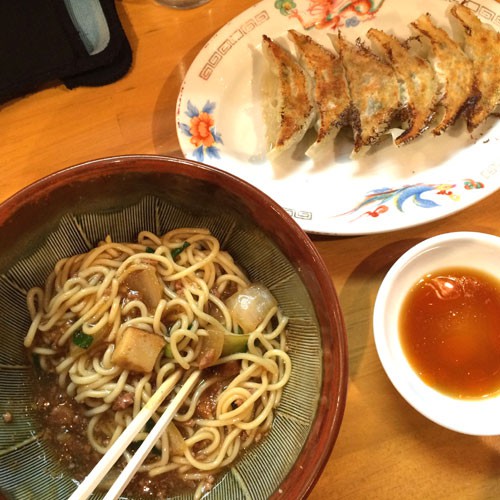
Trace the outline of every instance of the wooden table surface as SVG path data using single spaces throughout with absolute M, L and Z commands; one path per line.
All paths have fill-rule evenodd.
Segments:
M 337 443 L 324 470 L 310 496 L 314 500 L 336 499 L 463 498 L 477 499 L 500 498 L 500 437 L 485 438 L 462 435 L 437 426 L 413 410 L 397 393 L 383 371 L 374 346 L 371 321 L 376 292 L 385 273 L 400 255 L 418 241 L 444 232 L 465 230 L 485 232 L 500 235 L 500 196 L 498 192 L 474 206 L 445 219 L 413 228 L 384 234 L 352 237 L 312 237 L 325 261 L 340 298 L 346 322 L 349 346 L 350 376 L 346 411 Z M 116 83 L 104 87 L 68 90 L 62 85 L 47 86 L 44 90 L 0 106 L 0 201 L 45 175 L 76 163 L 105 156 L 133 153 L 149 153 L 182 156 L 175 132 L 175 105 L 180 85 L 193 59 L 210 37 L 229 20 L 253 4 L 252 0 L 213 0 L 203 7 L 186 11 L 178 11 L 160 6 L 152 0 L 120 0 L 117 7 L 133 50 L 133 65 L 128 74 Z

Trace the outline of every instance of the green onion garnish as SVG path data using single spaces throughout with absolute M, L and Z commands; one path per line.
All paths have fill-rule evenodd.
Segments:
M 151 247 L 146 247 L 145 252 L 148 253 L 155 253 L 155 249 L 154 249 Z
M 86 334 L 83 331 L 79 330 L 75 332 L 74 331 L 72 339 L 74 344 L 81 348 L 86 349 L 92 344 L 93 340 L 93 336 Z
M 165 357 L 172 359 L 174 357 L 171 348 L 170 343 L 167 342 L 164 348 L 164 353 Z
M 190 245 L 190 243 L 186 241 L 179 247 L 172 250 L 171 253 L 172 258 L 174 259 L 185 249 Z

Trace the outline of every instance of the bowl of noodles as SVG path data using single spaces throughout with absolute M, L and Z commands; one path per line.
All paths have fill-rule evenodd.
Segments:
M 344 411 L 347 386 L 347 349 L 345 329 L 338 298 L 323 262 L 312 243 L 284 209 L 250 184 L 212 167 L 187 160 L 157 156 L 133 155 L 96 160 L 65 169 L 30 185 L 0 205 L 0 325 L 3 345 L 0 351 L 0 498 L 67 499 L 168 378 L 177 377 L 173 388 L 90 498 L 102 498 L 190 375 L 196 370 L 200 376 L 124 492 L 122 498 L 303 498 L 311 490 L 328 459 L 339 432 Z

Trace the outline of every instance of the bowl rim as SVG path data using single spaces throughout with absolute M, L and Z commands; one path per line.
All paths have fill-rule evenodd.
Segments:
M 500 237 L 493 234 L 473 231 L 458 231 L 440 234 L 421 241 L 409 249 L 397 259 L 386 274 L 379 288 L 375 301 L 372 326 L 376 349 L 383 368 L 392 384 L 402 397 L 416 410 L 430 420 L 443 427 L 463 434 L 483 436 L 500 434 L 500 421 L 492 426 L 479 418 L 495 410 L 500 412 L 500 393 L 487 398 L 467 399 L 455 398 L 438 391 L 423 382 L 413 369 L 402 352 L 396 325 L 399 315 L 399 307 L 390 305 L 389 300 L 395 283 L 410 266 L 418 267 L 416 261 L 426 258 L 430 261 L 424 271 L 415 278 L 412 283 L 425 273 L 440 268 L 453 267 L 453 262 L 432 264 L 433 254 L 432 249 L 443 248 L 465 242 L 490 248 L 500 249 Z M 392 327 L 390 332 L 386 332 L 387 322 L 390 315 Z M 461 247 L 457 255 L 464 255 L 466 248 Z M 401 305 L 402 297 L 395 300 Z M 479 268 L 481 267 L 472 265 L 464 267 Z M 387 338 L 393 333 L 392 342 Z
M 346 329 L 338 295 L 325 263 L 309 236 L 277 202 L 251 184 L 223 170 L 192 160 L 170 156 L 151 154 L 130 154 L 104 157 L 75 164 L 56 171 L 38 179 L 16 192 L 0 204 L 0 231 L 28 206 L 49 197 L 52 192 L 68 183 L 117 174 L 127 165 L 127 173 L 168 173 L 210 182 L 215 178 L 226 189 L 249 198 L 258 199 L 270 209 L 268 216 L 286 227 L 288 235 L 303 245 L 305 253 L 309 254 L 311 266 L 301 273 L 313 271 L 317 285 L 322 291 L 323 313 L 317 322 L 324 325 L 320 332 L 323 352 L 323 377 L 315 418 L 303 447 L 297 459 L 271 498 L 280 498 L 291 495 L 295 498 L 305 498 L 313 488 L 327 463 L 338 436 L 345 411 L 348 381 L 348 354 Z M 280 250 L 289 258 L 293 257 L 294 250 L 280 245 Z M 336 336 L 330 335 L 331 331 L 338 332 Z

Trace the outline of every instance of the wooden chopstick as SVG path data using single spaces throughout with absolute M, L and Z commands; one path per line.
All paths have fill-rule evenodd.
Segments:
M 116 500 L 121 494 L 164 431 L 185 399 L 191 391 L 199 376 L 201 371 L 196 371 L 191 374 L 175 397 L 171 401 L 155 425 L 141 445 L 135 453 L 130 461 L 120 474 L 106 494 L 103 500 Z
M 164 399 L 168 396 L 182 376 L 182 370 L 179 370 L 174 373 L 162 383 L 149 400 L 105 454 L 70 497 L 69 500 L 85 500 L 92 493 L 112 467 L 121 456 L 137 434 L 141 431 L 160 405 Z M 162 420 L 163 415 L 156 424 L 155 429 L 161 421 L 167 426 L 169 420 L 171 420 L 177 410 L 170 411 L 171 407 L 180 405 L 189 392 L 190 388 L 183 391 L 187 384 L 181 390 L 178 395 L 174 398 L 165 411 L 167 413 L 166 422 Z M 192 373 L 188 381 L 191 385 L 195 382 L 199 375 L 198 371 Z M 133 457 L 144 447 L 142 445 Z M 124 485 L 123 489 L 132 477 L 132 475 Z M 145 453 L 141 461 L 142 462 L 147 454 Z M 150 450 L 156 441 L 154 441 L 148 451 Z M 182 398 L 177 397 L 182 393 Z M 158 437 L 162 432 L 158 431 Z M 197 374 L 195 378 L 192 377 Z

